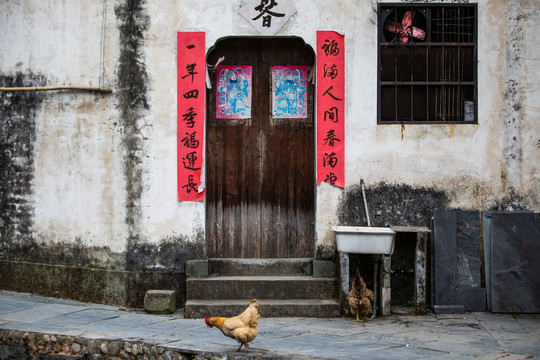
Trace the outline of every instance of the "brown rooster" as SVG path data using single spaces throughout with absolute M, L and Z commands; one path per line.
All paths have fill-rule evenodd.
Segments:
M 255 339 L 258 333 L 258 323 L 260 319 L 259 308 L 259 303 L 257 299 L 252 299 L 247 309 L 241 314 L 237 316 L 229 318 L 223 317 L 212 317 L 206 316 L 205 321 L 206 325 L 211 328 L 215 326 L 220 329 L 224 335 L 234 339 L 241 345 L 237 350 L 239 352 L 243 344 L 245 347 L 245 352 L 247 352 L 249 347 L 248 343 Z
M 373 292 L 366 287 L 365 283 L 362 278 L 358 269 L 356 271 L 356 276 L 351 289 L 349 293 L 349 303 L 352 313 L 356 315 L 356 321 L 360 322 L 364 322 L 365 319 L 370 320 L 372 319 L 367 317 L 372 314 L 372 305 L 374 298 Z M 363 319 L 361 321 L 359 317 L 361 315 L 363 315 Z

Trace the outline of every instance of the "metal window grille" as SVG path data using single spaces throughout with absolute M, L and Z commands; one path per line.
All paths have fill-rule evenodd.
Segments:
M 477 123 L 477 4 L 457 5 L 430 5 L 414 6 L 399 4 L 379 4 L 378 98 L 378 124 L 403 123 Z

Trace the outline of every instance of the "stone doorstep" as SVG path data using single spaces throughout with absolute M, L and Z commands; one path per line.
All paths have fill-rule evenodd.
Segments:
M 336 276 L 336 271 L 337 267 L 335 263 L 333 261 L 323 260 L 318 260 L 314 259 L 312 264 L 313 268 L 313 277 L 318 278 L 335 278 Z
M 148 290 L 145 295 L 144 302 L 144 307 L 145 311 L 149 313 L 160 314 L 169 314 L 173 313 L 176 309 L 176 290 Z
M 293 316 L 316 317 L 339 317 L 339 304 L 335 297 L 336 264 L 331 261 L 319 260 L 310 258 L 264 259 L 224 258 L 222 259 L 194 260 L 186 261 L 186 301 L 183 314 L 187 318 L 197 318 L 209 314 L 219 314 L 223 316 L 235 316 L 244 311 L 251 298 L 258 298 L 261 304 L 261 315 L 268 317 L 289 317 Z
M 287 275 L 312 276 L 312 259 L 298 258 L 248 258 L 225 258 L 221 259 L 208 259 L 209 276 L 283 276 Z
M 273 317 L 299 317 L 328 318 L 339 317 L 340 314 L 339 303 L 336 299 L 258 299 L 260 303 L 260 312 L 261 316 L 266 318 Z M 215 316 L 224 316 L 228 317 L 235 316 L 244 311 L 249 304 L 249 299 L 225 299 L 221 300 L 187 300 L 184 309 L 184 318 L 202 318 L 206 315 Z
M 310 276 L 233 276 L 227 277 L 188 278 L 186 284 L 187 296 L 187 300 L 200 299 L 239 299 L 248 298 L 298 299 L 307 298 L 322 299 L 333 298 L 335 295 L 335 280 L 332 278 L 314 278 Z
M 208 277 L 209 273 L 208 272 L 208 260 L 190 260 L 186 261 L 186 276 L 189 277 Z
M 186 277 L 230 276 L 251 276 L 255 275 L 266 276 L 276 276 L 291 275 L 321 277 L 336 277 L 336 264 L 332 261 L 307 258 L 250 259 L 238 258 L 224 258 L 222 259 L 192 260 L 186 261 Z

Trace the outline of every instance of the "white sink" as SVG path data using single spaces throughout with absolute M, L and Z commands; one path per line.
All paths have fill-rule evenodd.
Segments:
M 378 254 L 391 255 L 394 250 L 395 238 L 396 232 L 387 227 L 371 227 L 349 226 L 334 226 L 333 229 L 336 235 L 337 247 L 339 252 L 347 253 L 370 254 Z

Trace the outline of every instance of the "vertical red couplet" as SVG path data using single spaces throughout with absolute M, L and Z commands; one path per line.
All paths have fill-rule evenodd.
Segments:
M 324 182 L 343 188 L 344 184 L 345 138 L 345 60 L 345 51 L 344 36 L 332 31 L 317 31 L 317 80 L 316 84 L 317 106 L 317 184 Z
M 205 32 L 177 32 L 177 179 L 178 197 L 180 201 L 204 201 L 204 190 L 199 190 L 203 160 L 204 138 L 205 96 Z

